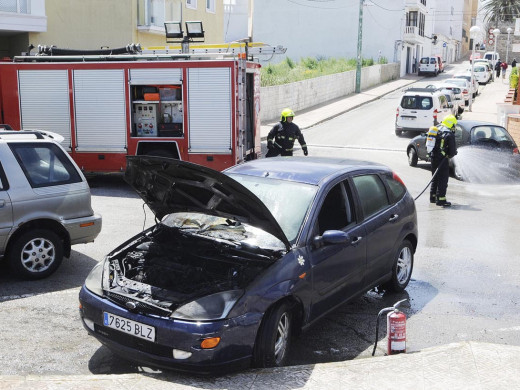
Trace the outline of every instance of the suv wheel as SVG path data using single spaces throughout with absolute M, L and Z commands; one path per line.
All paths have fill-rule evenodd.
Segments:
M 23 234 L 14 241 L 8 255 L 11 268 L 20 276 L 27 279 L 39 279 L 44 278 L 56 271 L 63 259 L 63 245 L 62 241 L 58 235 L 51 231 L 43 229 L 34 229 Z

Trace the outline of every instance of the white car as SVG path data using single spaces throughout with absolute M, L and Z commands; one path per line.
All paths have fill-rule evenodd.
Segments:
M 442 81 L 447 84 L 452 84 L 456 85 L 461 88 L 463 97 L 465 102 L 465 105 L 469 105 L 469 101 L 470 93 L 472 93 L 472 89 L 468 80 L 464 78 L 452 78 Z
M 453 103 L 457 108 L 457 112 L 456 117 L 460 118 L 465 109 L 465 101 L 463 96 L 462 89 L 460 86 L 453 84 L 443 82 L 437 83 L 427 86 L 426 88 L 430 88 L 435 89 L 440 91 L 447 90 L 451 91 L 454 95 L 454 99 Z
M 420 133 L 425 132 L 432 126 L 439 124 L 447 115 L 451 114 L 451 108 L 445 95 L 439 91 L 432 88 L 410 88 L 404 92 L 396 112 L 395 133 L 399 137 L 403 131 Z
M 472 97 L 474 98 L 478 95 L 479 91 L 479 84 L 476 78 L 474 76 L 473 81 L 473 85 L 471 85 L 471 80 L 472 80 L 471 76 L 471 72 L 464 72 L 466 73 L 461 73 L 454 76 L 454 78 L 464 79 L 468 81 L 469 84 L 470 82 Z
M 492 80 L 493 72 L 492 64 L 487 60 L 481 59 L 483 60 L 477 60 L 474 62 L 474 66 L 484 66 L 486 69 L 486 71 L 489 75 L 489 81 L 491 81 Z M 469 68 L 468 71 L 471 71 L 471 68 Z
M 492 74 L 490 66 L 483 62 L 476 62 L 473 66 L 473 75 L 478 84 L 487 84 L 490 80 L 492 76 Z M 467 71 L 471 74 L 471 68 Z

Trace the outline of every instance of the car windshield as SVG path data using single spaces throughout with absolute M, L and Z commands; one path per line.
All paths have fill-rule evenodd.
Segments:
M 233 174 L 229 174 L 229 176 L 244 186 L 259 198 L 266 206 L 270 211 L 282 229 L 288 240 L 292 244 L 295 242 L 306 214 L 318 190 L 318 186 L 283 180 L 261 177 Z
M 472 137 L 471 135 L 472 142 L 476 142 L 488 139 L 493 140 L 499 143 L 512 143 L 514 142 L 512 138 L 508 132 L 504 128 L 497 126 L 490 126 L 486 125 L 484 126 L 477 126 L 472 129 Z

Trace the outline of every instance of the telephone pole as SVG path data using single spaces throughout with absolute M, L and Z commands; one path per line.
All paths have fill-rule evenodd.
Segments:
M 360 0 L 359 13 L 358 35 L 357 48 L 357 55 L 356 78 L 356 83 L 355 92 L 360 94 L 361 90 L 361 77 L 362 59 L 361 54 L 362 56 L 362 30 L 363 14 L 363 10 L 364 0 Z

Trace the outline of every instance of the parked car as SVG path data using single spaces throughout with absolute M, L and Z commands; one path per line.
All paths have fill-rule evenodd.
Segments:
M 504 154 L 506 158 L 500 159 L 501 163 L 511 164 L 515 171 L 520 165 L 520 157 L 518 147 L 510 135 L 505 128 L 496 124 L 488 122 L 469 120 L 460 120 L 455 126 L 455 137 L 457 148 L 471 148 L 495 154 L 499 153 Z M 426 150 L 426 134 L 421 134 L 411 140 L 407 147 L 408 162 L 410 166 L 415 167 L 419 160 L 426 161 L 431 161 Z M 455 177 L 464 181 L 464 174 L 457 166 L 457 158 L 450 160 L 450 166 Z M 485 159 L 480 162 L 486 164 Z
M 471 72 L 465 72 L 458 74 L 454 75 L 454 78 L 464 79 L 468 81 L 469 85 L 471 86 L 470 90 L 470 94 L 471 92 L 474 99 L 478 94 L 479 92 L 478 87 L 479 89 L 479 84 L 476 78 L 474 77 L 473 76 L 473 81 L 472 83 Z
M 492 71 L 491 67 L 487 61 L 476 61 L 473 65 L 473 69 L 474 77 L 480 85 L 481 84 L 487 84 L 492 78 Z M 468 71 L 471 75 L 471 68 L 469 68 Z
M 457 106 L 458 110 L 456 116 L 460 118 L 465 109 L 465 101 L 462 93 L 462 89 L 458 86 L 454 84 L 449 84 L 443 82 L 439 82 L 441 83 L 431 84 L 426 86 L 426 88 L 434 89 L 439 91 L 446 90 L 453 92 L 454 96 L 454 106 Z
M 418 76 L 420 76 L 426 74 L 434 75 L 435 76 L 440 73 L 440 65 L 438 57 L 432 56 L 428 57 L 422 57 L 419 62 Z
M 470 55 L 470 59 L 469 60 L 470 64 L 474 61 L 482 58 L 482 54 L 478 52 L 474 52 L 476 53 Z
M 500 58 L 498 53 L 496 52 L 489 51 L 484 53 L 484 59 L 488 60 L 492 65 L 493 66 L 499 59 Z
M 455 97 L 455 95 L 453 91 L 448 89 L 439 89 L 440 92 L 445 96 L 448 103 L 448 107 L 450 108 L 450 113 L 458 118 L 459 114 L 459 104 Z
M 428 88 L 410 88 L 404 92 L 396 111 L 395 134 L 399 137 L 403 131 L 420 133 L 426 131 L 432 126 L 441 122 L 445 117 L 451 113 L 451 109 L 444 94 L 434 89 Z
M 221 172 L 183 161 L 151 156 L 133 156 L 128 158 L 125 179 L 144 199 L 160 222 L 116 248 L 92 270 L 79 294 L 81 319 L 86 330 L 115 353 L 127 359 L 150 365 L 205 373 L 249 366 L 279 366 L 284 364 L 291 344 L 291 336 L 310 325 L 338 306 L 379 285 L 390 291 L 402 291 L 411 279 L 418 234 L 414 200 L 398 176 L 385 166 L 356 160 L 285 157 L 254 160 Z
M 455 78 L 451 78 L 443 80 L 444 85 L 445 84 L 454 84 L 461 88 L 463 97 L 465 102 L 465 106 L 469 105 L 469 99 L 470 95 L 473 91 L 469 81 L 467 79 L 463 78 L 457 78 L 453 77 Z
M 91 204 L 91 196 L 89 186 L 83 174 L 69 155 L 59 144 L 61 136 L 47 132 L 37 131 L 9 131 L 3 124 L 0 133 L 0 256 L 8 260 L 12 270 L 22 277 L 28 279 L 38 279 L 46 277 L 56 271 L 64 257 L 70 257 L 71 245 L 92 242 L 100 232 L 103 219 L 92 211 Z

